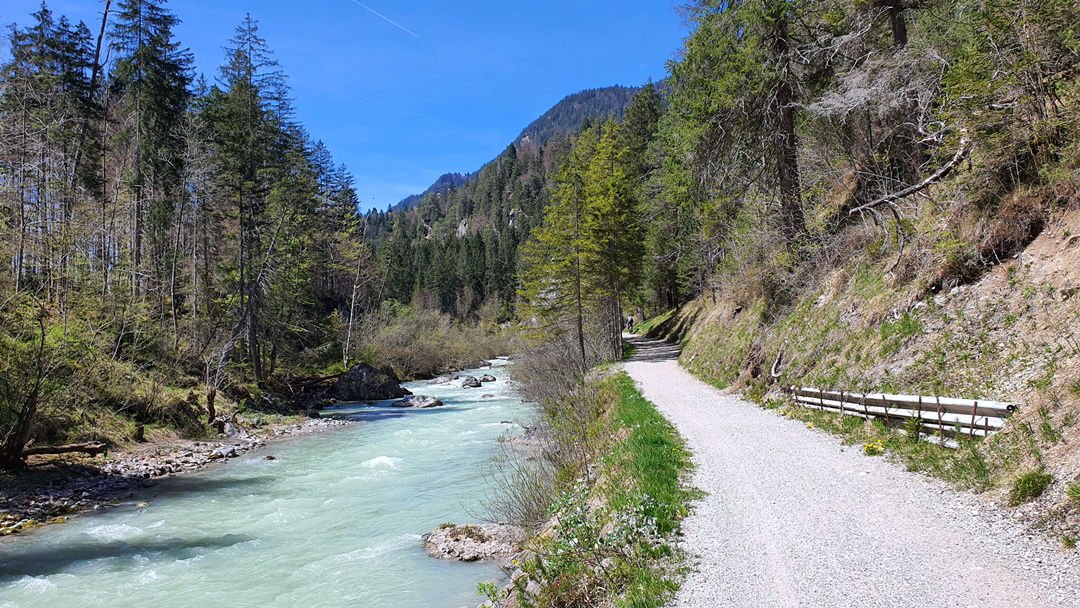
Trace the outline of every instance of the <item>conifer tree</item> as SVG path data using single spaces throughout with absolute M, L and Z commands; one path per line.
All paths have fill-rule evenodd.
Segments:
M 612 119 L 600 126 L 597 142 L 585 170 L 585 209 L 583 225 L 583 266 L 591 291 L 598 295 L 607 317 L 607 341 L 611 349 L 608 355 L 613 359 L 622 356 L 622 299 L 640 283 L 643 248 L 642 222 L 636 197 L 624 166 L 626 153 L 620 145 L 620 128 Z
M 271 217 L 267 212 L 267 197 L 271 191 L 275 176 L 280 172 L 286 148 L 291 139 L 286 129 L 289 111 L 284 78 L 272 56 L 266 41 L 259 36 L 257 22 L 247 14 L 226 50 L 226 63 L 220 70 L 220 80 L 224 90 L 218 89 L 212 94 L 207 114 L 214 140 L 220 185 L 234 204 L 236 224 L 236 286 L 237 320 L 235 337 L 244 344 L 253 377 L 260 383 L 264 377 L 261 346 L 262 286 L 268 279 L 268 252 L 262 235 L 279 231 L 284 220 Z
M 178 187 L 182 171 L 183 143 L 180 137 L 181 127 L 189 100 L 191 56 L 173 37 L 173 30 L 180 22 L 160 0 L 120 0 L 111 37 L 111 47 L 117 57 L 111 75 L 112 94 L 119 99 L 117 111 L 130 118 L 117 135 L 117 143 L 124 151 L 127 166 L 125 183 L 132 206 L 131 276 L 133 293 L 140 294 L 144 287 L 144 258 L 148 244 L 151 258 L 149 272 L 158 291 L 158 309 L 164 314 L 165 281 L 170 244 L 169 237 L 179 196 Z
M 551 202 L 544 211 L 543 223 L 533 231 L 532 239 L 526 244 L 523 255 L 525 260 L 521 294 L 527 305 L 527 314 L 531 313 L 542 326 L 550 331 L 564 331 L 567 325 L 573 334 L 578 350 L 578 359 L 583 372 L 591 361 L 585 345 L 586 316 L 593 303 L 586 266 L 587 253 L 586 230 L 588 208 L 587 191 L 588 167 L 598 142 L 598 133 L 596 129 L 587 128 L 574 140 L 574 144 L 559 173 Z

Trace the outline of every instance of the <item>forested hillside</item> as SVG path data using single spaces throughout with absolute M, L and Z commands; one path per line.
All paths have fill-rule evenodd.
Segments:
M 357 356 L 371 357 L 371 340 L 360 340 L 359 315 L 378 309 L 371 250 L 363 244 L 364 222 L 350 173 L 293 118 L 287 81 L 252 16 L 246 17 L 226 44 L 218 74 L 194 75 L 191 55 L 173 33 L 179 21 L 159 0 L 106 1 L 101 23 L 75 24 L 43 5 L 29 24 L 13 26 L 9 34 L 10 55 L 0 63 L 0 238 L 5 260 L 0 277 L 0 465 L 18 462 L 24 444 L 82 439 L 131 440 L 137 423 L 200 433 L 200 419 L 220 390 L 241 401 L 287 385 L 290 376 L 348 364 Z M 380 317 L 391 325 L 398 309 Z
M 467 182 L 470 176 L 457 173 L 447 173 L 440 176 L 430 187 L 420 194 L 411 195 L 403 199 L 391 207 L 390 211 L 404 211 L 414 206 L 426 196 L 441 193 L 463 185 Z
M 567 96 L 524 129 L 515 143 L 527 142 L 543 145 L 554 139 L 573 135 L 589 122 L 597 122 L 612 118 L 617 120 L 621 119 L 631 100 L 638 90 L 634 87 L 618 86 L 584 90 Z

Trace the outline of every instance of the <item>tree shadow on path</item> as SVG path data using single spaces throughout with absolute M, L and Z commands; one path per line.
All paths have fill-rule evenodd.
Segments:
M 681 351 L 680 346 L 661 340 L 635 336 L 630 336 L 626 340 L 635 347 L 634 355 L 627 360 L 631 362 L 660 362 L 677 360 Z

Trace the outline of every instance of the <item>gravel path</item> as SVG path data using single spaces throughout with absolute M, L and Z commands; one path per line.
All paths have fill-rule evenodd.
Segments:
M 835 437 L 763 409 L 699 381 L 676 364 L 677 349 L 656 341 L 636 340 L 636 356 L 624 366 L 651 402 L 679 429 L 695 456 L 694 485 L 708 493 L 684 524 L 684 548 L 694 557 L 693 569 L 672 605 L 681 607 L 848 606 L 871 607 L 1080 607 L 1080 562 L 1075 551 L 1067 554 L 1050 539 L 1025 535 L 1024 526 L 1005 511 L 927 477 L 908 472 L 882 458 L 865 457 L 857 446 L 845 447 Z

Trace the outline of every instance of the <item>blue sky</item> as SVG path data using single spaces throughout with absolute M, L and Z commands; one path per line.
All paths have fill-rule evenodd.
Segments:
M 172 0 L 168 7 L 183 20 L 176 36 L 195 53 L 198 71 L 212 76 L 223 59 L 222 48 L 246 12 L 251 12 L 289 79 L 299 120 L 354 172 L 363 206 L 384 208 L 409 194 L 422 191 L 439 175 L 449 171 L 470 172 L 498 154 L 527 124 L 566 95 L 583 89 L 617 84 L 634 85 L 662 78 L 685 33 L 675 0 L 556 0 L 519 2 L 412 0 Z M 48 3 L 54 12 L 87 22 L 96 33 L 102 4 L 101 0 L 53 0 Z M 28 23 L 40 0 L 0 0 L 0 24 Z

